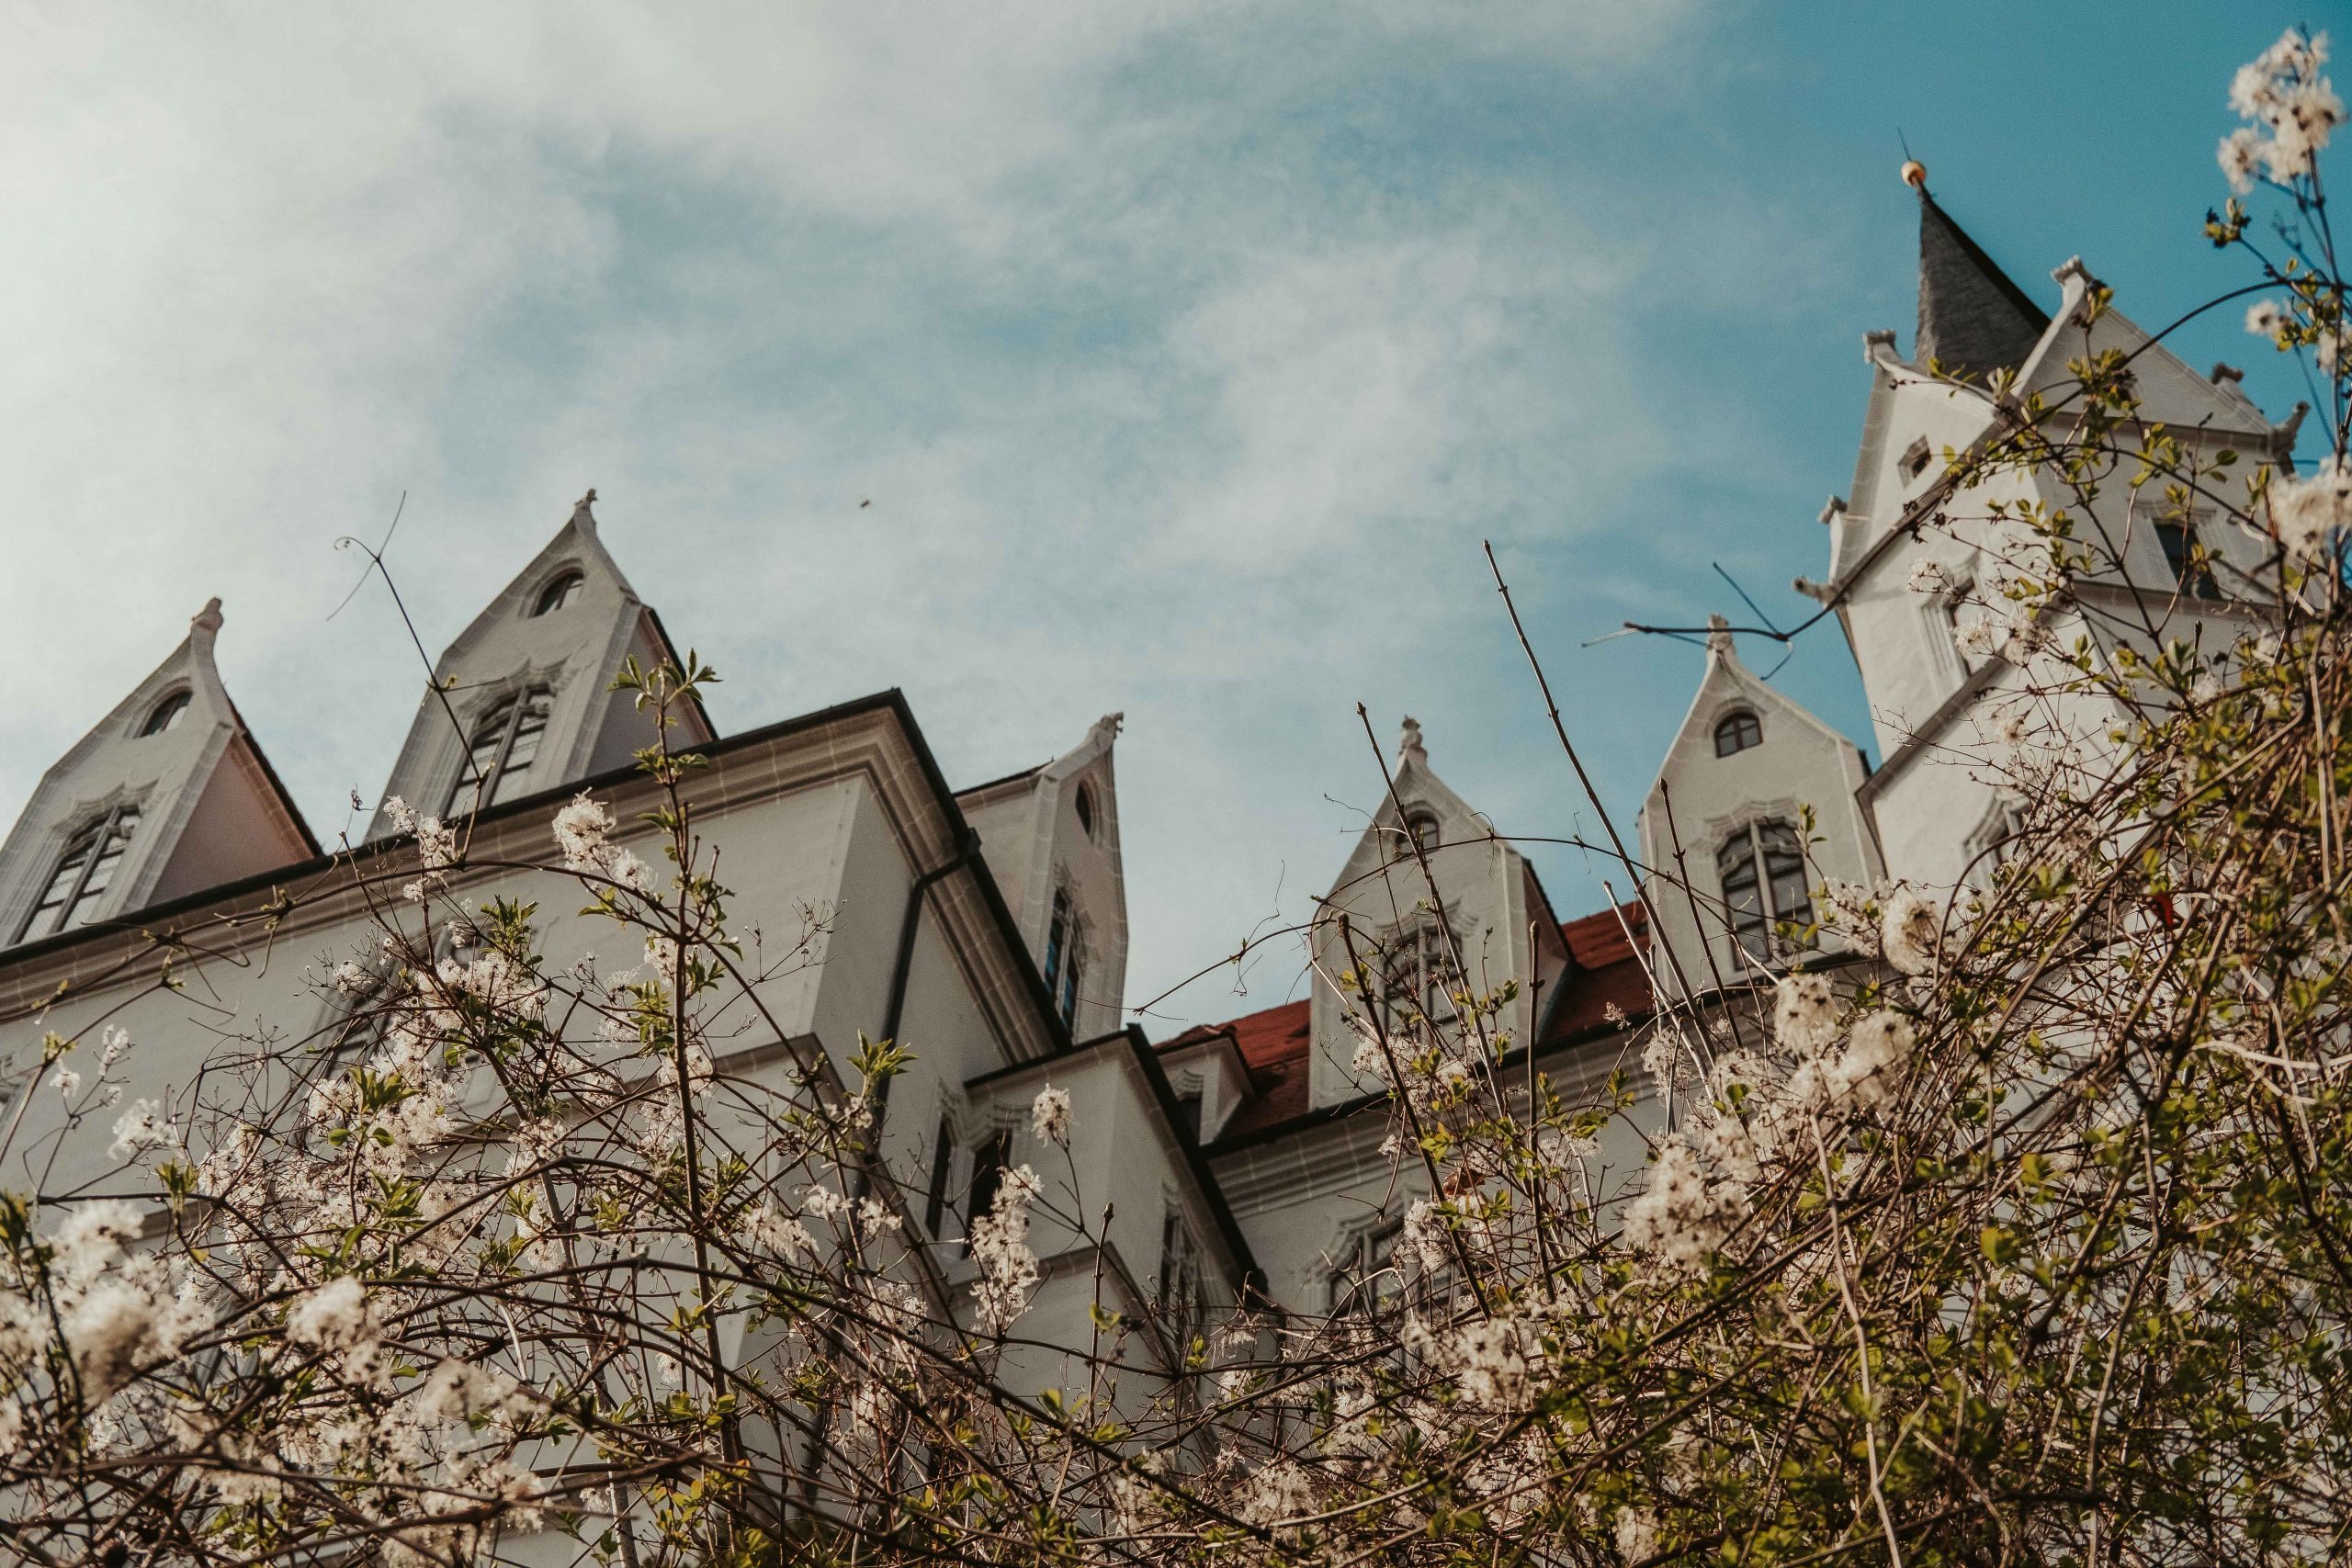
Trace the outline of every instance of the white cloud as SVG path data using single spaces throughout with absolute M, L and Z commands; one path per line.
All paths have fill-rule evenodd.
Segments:
M 1546 71 L 1584 96 L 1668 94 L 1695 11 L 1628 3 L 1566 7 L 986 6 L 406 8 L 379 12 L 46 10 L 0 64 L 0 185 L 14 238 L 0 253 L 0 462 L 11 476 L 9 562 L 0 608 L 42 666 L 11 689 L 0 811 L 170 647 L 208 593 L 228 601 L 221 655 L 232 692 L 322 829 L 380 779 L 411 713 L 419 670 L 379 593 L 324 621 L 356 573 L 332 538 L 379 532 L 401 490 L 411 494 L 393 562 L 434 652 L 595 483 L 621 563 L 674 630 L 726 667 L 720 717 L 741 728 L 887 684 L 904 684 L 953 773 L 975 778 L 1061 750 L 1101 711 L 1129 712 L 1121 754 L 1139 994 L 1227 947 L 1283 883 L 1295 903 L 1339 863 L 1346 818 L 1324 798 L 1366 770 L 1350 704 L 1450 696 L 1466 678 L 1461 639 L 1491 636 L 1475 548 L 1482 530 L 1536 543 L 1605 530 L 1616 501 L 1672 457 L 1634 308 L 1657 270 L 1711 233 L 1711 212 L 1665 212 L 1637 238 L 1610 215 L 1610 173 L 1429 154 L 1416 96 L 1508 67 L 1518 93 Z

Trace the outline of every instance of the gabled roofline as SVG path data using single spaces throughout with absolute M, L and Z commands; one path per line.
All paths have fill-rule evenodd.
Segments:
M 387 835 L 197 892 L 0 951 L 0 973 L 85 943 L 153 929 L 175 917 L 334 872 L 340 861 L 357 866 L 410 842 L 407 835 Z M 939 807 L 957 832 L 969 829 L 902 691 L 892 688 L 711 742 L 696 750 L 715 760 L 854 717 L 887 713 L 895 718 Z M 990 919 L 1012 956 L 1021 988 L 1027 993 L 1048 1038 L 1066 1043 L 1069 1036 L 992 874 L 973 877 Z M 582 790 L 611 788 L 643 780 L 643 773 L 632 763 L 486 807 L 478 814 L 476 823 L 503 821 L 556 807 Z
M 1144 1077 L 1153 1100 L 1204 1200 L 1245 1292 L 1265 1296 L 1268 1280 L 1205 1158 L 1204 1147 L 1185 1131 L 1182 1111 L 1157 1052 L 1138 1024 L 1130 1023 L 1119 1031 L 1072 1043 L 1050 1055 L 1006 1065 L 964 1080 L 965 1090 L 985 1089 L 1024 1072 L 1046 1069 L 1076 1056 L 1124 1043 Z
M 300 839 L 314 858 L 326 853 L 262 747 L 232 699 L 230 708 L 237 735 L 244 740 L 258 764 L 275 797 L 287 815 Z
M 1254 1148 L 1324 1125 L 1345 1120 L 1390 1102 L 1393 1091 L 1383 1089 L 1307 1111 L 1293 1118 L 1212 1142 L 1201 1151 L 1206 1158 L 1218 1158 Z M 1611 1037 L 1630 1032 L 1656 1015 L 1654 1007 L 1636 1012 L 1629 1011 L 1623 1024 L 1604 1022 L 1555 1039 L 1540 1042 L 1533 1049 L 1537 1064 Z M 1528 1060 L 1529 1046 L 1518 1043 L 1498 1059 L 1497 1068 Z

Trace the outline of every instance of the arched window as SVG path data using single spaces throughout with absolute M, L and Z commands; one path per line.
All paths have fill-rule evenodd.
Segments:
M 1075 798 L 1075 811 L 1082 830 L 1091 841 L 1095 836 L 1095 805 L 1093 790 L 1091 784 L 1081 783 Z
M 1070 897 L 1065 888 L 1055 893 L 1043 967 L 1045 983 L 1049 995 L 1056 992 L 1069 937 L 1073 913 Z
M 464 765 L 453 786 L 444 816 L 454 818 L 482 806 L 494 805 L 523 794 L 551 711 L 551 689 L 535 685 L 517 697 L 503 698 L 476 725 Z
M 1424 1020 L 1450 1017 L 1453 974 L 1445 932 L 1432 921 L 1390 937 L 1379 956 L 1379 982 L 1374 1001 L 1383 1031 L 1393 1034 L 1413 1031 Z
M 164 697 L 151 711 L 138 734 L 142 738 L 165 732 L 175 727 L 190 707 L 191 696 L 187 691 L 180 691 Z
M 17 936 L 19 942 L 30 941 L 88 923 L 96 915 L 141 818 L 138 807 L 126 806 L 85 827 L 71 839 Z
M 1726 757 L 1759 744 L 1761 739 L 1760 723 L 1755 713 L 1740 710 L 1728 715 L 1716 725 L 1713 733 L 1717 757 Z
M 584 576 L 577 570 L 569 570 L 560 574 L 542 589 L 531 613 L 534 618 L 561 610 L 576 601 L 584 588 Z
M 1723 897 L 1737 958 L 1761 965 L 1772 956 L 1776 945 L 1772 927 L 1781 922 L 1809 923 L 1809 895 L 1802 844 L 1794 829 L 1783 822 L 1768 821 L 1750 824 L 1736 831 L 1717 853 Z
M 1415 811 L 1407 818 L 1407 829 L 1414 845 L 1425 853 L 1437 848 L 1440 842 L 1441 833 L 1439 819 L 1434 814 L 1427 811 Z

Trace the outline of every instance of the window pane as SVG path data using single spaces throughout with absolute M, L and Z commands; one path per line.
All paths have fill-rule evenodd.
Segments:
M 153 709 L 141 732 L 142 737 L 164 732 L 175 727 L 188 708 L 190 698 L 187 693 L 182 692 L 166 698 Z
M 1078 1004 L 1081 965 L 1080 955 L 1074 952 L 1069 956 L 1063 976 L 1062 992 L 1059 1004 L 1060 1016 L 1066 1030 L 1074 1029 L 1075 1011 Z
M 29 941 L 55 932 L 62 923 L 64 908 L 96 844 L 102 827 L 86 829 L 65 849 L 19 940 Z
M 562 609 L 577 600 L 583 587 L 583 580 L 580 573 L 566 573 L 543 590 L 534 610 L 534 615 L 541 615 Z
M 1762 903 L 1762 892 L 1750 833 L 1744 829 L 1718 854 L 1718 864 L 1724 898 L 1736 948 L 1743 954 L 1759 962 L 1767 953 L 1770 921 Z
M 498 704 L 477 726 L 465 764 L 454 787 L 445 815 L 453 818 L 473 810 L 481 785 L 491 778 L 514 716 L 514 705 L 511 700 Z
M 550 693 L 545 688 L 535 688 L 525 697 L 505 757 L 491 797 L 492 805 L 525 794 L 528 774 L 544 735 L 551 705 Z
M 111 831 L 107 834 L 79 893 L 63 922 L 68 927 L 83 925 L 95 918 L 140 817 L 134 809 L 126 809 L 118 813 Z
M 1801 843 L 1794 829 L 1782 823 L 1761 824 L 1758 833 L 1769 888 L 1770 913 L 1781 920 L 1803 918 L 1808 905 L 1805 871 Z
M 1067 892 L 1057 891 L 1055 897 L 1044 964 L 1044 977 L 1050 995 L 1056 987 L 1059 977 L 1062 954 L 1067 942 L 1070 904 Z

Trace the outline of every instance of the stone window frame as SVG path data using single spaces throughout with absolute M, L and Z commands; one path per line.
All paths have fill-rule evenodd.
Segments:
M 469 703 L 458 710 L 458 731 L 437 726 L 442 736 L 433 776 L 437 785 L 429 797 L 440 803 L 440 814 L 447 819 L 454 815 L 451 809 L 468 783 L 467 768 L 479 729 L 503 704 L 520 704 L 533 689 L 545 689 L 548 706 L 547 721 L 529 767 L 536 770 L 548 752 L 570 681 L 566 666 L 560 661 L 548 664 L 531 664 L 501 679 L 481 683 L 470 692 Z M 512 723 L 501 749 L 502 761 L 514 736 Z M 501 764 L 488 782 L 493 795 Z M 480 802 L 479 810 L 490 810 L 497 802 Z
M 110 834 L 113 824 L 126 812 L 133 813 L 150 832 L 161 830 L 149 807 L 153 787 L 119 786 L 101 795 L 76 801 L 41 838 L 42 852 L 36 863 L 40 874 L 18 891 L 0 930 L 7 934 L 6 945 L 14 946 L 33 939 L 27 936 L 40 906 L 41 896 L 54 879 L 64 859 L 80 839 L 94 829 Z M 128 884 L 121 872 L 131 852 L 129 845 L 138 841 L 136 826 L 102 893 L 101 908 L 111 898 L 119 911 Z M 94 852 L 66 900 L 67 910 L 82 896 L 99 854 Z M 46 936 L 82 928 L 61 926 Z M 95 916 L 85 926 L 103 917 Z

